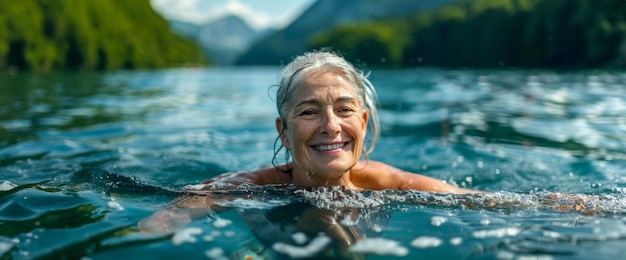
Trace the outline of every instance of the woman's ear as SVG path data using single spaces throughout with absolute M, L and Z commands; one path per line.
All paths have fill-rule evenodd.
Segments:
M 290 150 L 291 149 L 287 133 L 286 132 L 286 127 L 284 124 L 283 120 L 279 117 L 277 117 L 276 120 L 275 125 L 276 123 L 276 129 L 278 133 L 280 138 L 281 138 L 282 144 L 287 150 Z

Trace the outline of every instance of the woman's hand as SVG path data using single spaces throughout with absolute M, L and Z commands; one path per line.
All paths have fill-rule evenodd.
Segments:
M 192 215 L 185 209 L 166 209 L 157 212 L 147 218 L 141 220 L 138 224 L 138 228 L 140 232 L 147 233 L 169 233 L 174 232 L 180 229 L 192 221 Z
M 194 220 L 205 216 L 212 213 L 212 208 L 220 209 L 221 208 L 214 204 L 217 200 L 209 196 L 197 194 L 195 195 L 187 195 L 177 198 L 168 208 L 161 210 L 142 220 L 137 224 L 140 232 L 151 233 L 168 233 L 175 232 Z

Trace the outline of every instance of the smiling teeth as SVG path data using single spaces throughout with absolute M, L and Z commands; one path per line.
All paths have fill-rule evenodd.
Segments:
M 319 151 L 326 151 L 338 149 L 344 146 L 346 144 L 344 143 L 337 143 L 339 144 L 325 145 L 318 145 L 313 148 Z

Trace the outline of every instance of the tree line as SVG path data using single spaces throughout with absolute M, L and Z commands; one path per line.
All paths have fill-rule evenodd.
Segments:
M 312 37 L 309 47 L 313 49 L 328 46 L 342 53 L 350 60 L 376 66 L 413 66 L 420 65 L 454 67 L 505 67 L 560 68 L 585 68 L 603 66 L 625 67 L 626 59 L 626 1 L 622 0 L 471 0 L 443 7 L 432 12 L 416 14 L 408 17 L 363 23 L 341 25 L 330 31 Z
M 61 0 L 21 0 L 17 1 L 0 1 L 0 69 L 23 69 L 44 71 L 55 69 L 85 69 L 90 70 L 152 68 L 206 62 L 199 47 L 191 41 L 180 37 L 172 33 L 166 20 L 154 12 L 148 0 L 109 0 L 87 1 Z

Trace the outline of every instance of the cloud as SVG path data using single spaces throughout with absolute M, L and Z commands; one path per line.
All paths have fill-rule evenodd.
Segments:
M 237 0 L 228 0 L 225 5 L 220 8 L 213 9 L 211 12 L 210 17 L 220 18 L 221 17 L 232 14 L 237 15 L 243 18 L 252 26 L 256 28 L 264 28 L 272 25 L 273 22 L 271 16 L 267 12 L 259 10 L 252 10 L 251 7 L 243 4 Z
M 241 17 L 248 22 L 250 26 L 260 29 L 270 26 L 275 26 L 277 22 L 267 11 L 254 8 L 249 5 L 245 4 L 238 0 L 214 0 L 210 1 L 194 0 L 152 0 L 151 2 L 154 9 L 169 19 L 175 19 L 200 24 L 224 17 L 233 14 Z
M 195 0 L 151 0 L 151 4 L 155 10 L 164 16 L 169 19 L 174 19 L 186 21 L 194 23 L 202 23 L 208 19 L 206 12 L 202 12 L 198 6 L 201 5 L 201 1 Z
M 156 11 L 168 19 L 173 19 L 201 24 L 229 15 L 234 14 L 240 16 L 248 22 L 250 26 L 259 29 L 267 27 L 281 28 L 287 25 L 295 18 L 308 6 L 316 0 L 291 0 L 287 1 L 283 0 L 151 0 L 151 4 Z

